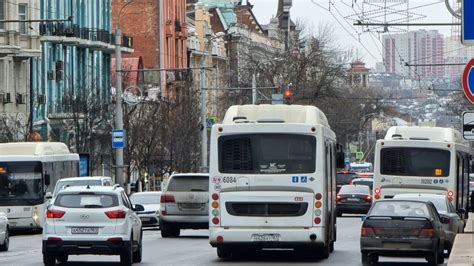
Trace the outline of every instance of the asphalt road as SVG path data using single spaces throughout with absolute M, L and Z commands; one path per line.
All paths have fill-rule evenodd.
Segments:
M 344 266 L 355 265 L 361 265 L 359 247 L 359 233 L 361 221 L 358 216 L 338 218 L 338 238 L 335 246 L 335 250 L 327 260 L 315 261 L 297 254 L 291 251 L 271 250 L 261 251 L 243 255 L 231 261 L 224 261 L 217 258 L 216 250 L 208 244 L 207 230 L 201 230 L 197 231 L 189 230 L 182 231 L 182 237 L 176 238 L 162 239 L 159 230 L 147 229 L 144 233 L 144 241 L 143 262 L 135 265 L 262 265 L 306 265 L 311 264 Z M 0 265 L 4 266 L 11 265 L 42 265 L 41 240 L 41 234 L 23 234 L 11 237 L 10 251 L 0 253 Z M 81 266 L 106 265 L 119 265 L 119 256 L 70 256 L 69 262 L 65 265 Z M 380 266 L 411 265 L 426 265 L 425 259 L 407 258 L 381 258 Z

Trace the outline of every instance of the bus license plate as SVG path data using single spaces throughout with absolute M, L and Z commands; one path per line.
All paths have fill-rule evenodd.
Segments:
M 96 227 L 72 227 L 71 229 L 71 233 L 74 234 L 98 234 L 98 228 Z
M 280 235 L 278 234 L 253 234 L 252 237 L 251 237 L 254 242 L 278 242 L 280 239 Z

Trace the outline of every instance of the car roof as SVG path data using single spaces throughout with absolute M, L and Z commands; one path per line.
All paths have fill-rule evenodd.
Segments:
M 136 192 L 130 195 L 131 196 L 136 195 L 140 195 L 155 194 L 162 194 L 162 191 L 145 191 L 143 192 Z
M 111 179 L 111 177 L 103 176 L 84 176 L 82 177 L 71 177 L 59 179 L 58 182 L 63 181 L 69 181 L 86 180 L 96 180 Z
M 124 189 L 118 186 L 73 186 L 71 187 L 67 187 L 59 191 L 58 194 L 69 193 L 89 192 L 109 192 L 116 193 L 123 190 Z
M 175 173 L 177 174 L 172 174 L 170 178 L 180 176 L 207 176 L 209 177 L 209 173 Z
M 396 194 L 394 197 L 394 198 L 399 199 L 411 198 L 432 199 L 446 199 L 446 196 L 441 194 L 422 193 L 404 193 L 402 194 Z
M 375 179 L 371 178 L 364 177 L 362 178 L 356 178 L 352 180 L 353 182 L 358 181 L 372 181 Z
M 366 185 L 356 184 L 349 184 L 341 186 L 341 188 L 344 187 L 367 187 L 365 188 L 370 189 L 370 187 Z
M 421 203 L 429 205 L 433 203 L 430 203 L 432 202 L 419 200 L 407 199 L 395 199 L 391 198 L 393 199 L 386 199 L 375 201 L 376 205 L 378 203 L 397 202 L 412 202 Z

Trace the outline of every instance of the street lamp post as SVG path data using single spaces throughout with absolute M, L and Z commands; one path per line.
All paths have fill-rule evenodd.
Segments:
M 120 18 L 121 14 L 125 7 L 133 3 L 133 0 L 129 0 L 127 3 L 122 6 L 120 10 L 116 21 L 115 38 L 115 44 L 116 62 L 115 66 L 116 76 L 116 99 L 115 110 L 116 114 L 115 119 L 115 129 L 123 130 L 123 120 L 122 97 L 122 75 L 121 62 L 122 64 L 121 52 L 122 38 L 120 26 Z M 116 157 L 116 178 L 115 182 L 120 185 L 124 187 L 126 183 L 124 179 L 124 156 L 122 148 L 117 148 L 115 153 Z

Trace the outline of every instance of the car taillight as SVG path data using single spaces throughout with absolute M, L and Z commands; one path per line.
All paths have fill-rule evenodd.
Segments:
M 453 201 L 454 197 L 454 192 L 452 191 L 448 191 L 447 195 L 449 200 L 452 201 Z
M 367 202 L 371 202 L 372 201 L 372 197 L 370 195 L 366 195 L 364 198 L 365 201 Z
M 175 197 L 173 195 L 165 194 L 166 195 L 161 195 L 160 202 L 163 203 L 174 203 L 175 201 Z
M 375 233 L 372 227 L 362 227 L 361 230 L 361 236 L 374 236 L 375 234 Z
M 374 198 L 376 199 L 380 199 L 381 195 L 380 196 L 381 192 L 381 189 L 379 188 L 375 188 L 374 191 L 374 195 L 375 193 Z
M 336 197 L 336 201 L 339 201 L 343 199 L 343 197 L 341 195 L 337 194 Z
M 58 237 L 49 237 L 48 236 L 47 241 L 62 241 L 62 239 Z
M 429 238 L 434 237 L 434 230 L 431 228 L 422 228 L 419 234 L 419 237 L 427 237 Z
M 126 212 L 123 210 L 112 210 L 110 211 L 106 211 L 105 213 L 108 218 L 113 219 L 122 219 L 126 217 Z
M 65 213 L 65 211 L 58 210 L 52 209 L 48 209 L 47 212 L 47 218 L 62 218 Z

